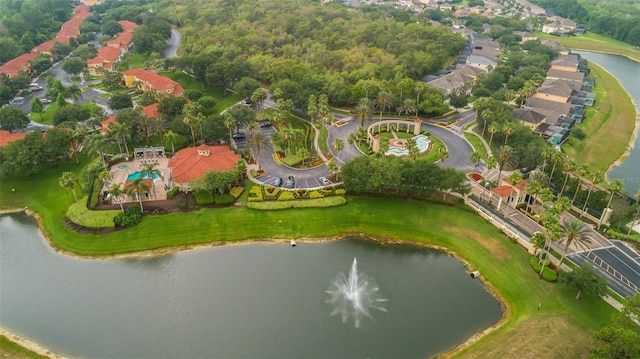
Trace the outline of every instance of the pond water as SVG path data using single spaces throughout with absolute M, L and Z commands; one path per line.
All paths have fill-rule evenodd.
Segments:
M 92 260 L 78 259 L 56 253 L 48 245 L 32 219 L 24 214 L 0 215 L 0 326 L 36 342 L 60 355 L 88 358 L 174 358 L 182 357 L 259 358 L 421 358 L 444 352 L 498 321 L 502 314 L 501 305 L 485 288 L 480 280 L 471 279 L 460 261 L 439 251 L 407 246 L 381 245 L 374 242 L 356 239 L 318 243 L 300 243 L 294 248 L 287 244 L 259 243 L 207 248 L 145 259 Z M 374 291 L 379 304 L 385 311 L 370 306 L 368 315 L 361 315 L 358 327 L 352 317 L 334 315 L 336 303 L 329 303 L 340 273 L 348 280 L 353 275 L 356 257 L 358 282 L 368 289 L 357 295 L 351 292 L 341 304 L 366 306 L 369 291 Z
M 640 114 L 640 63 L 623 56 L 611 54 L 582 51 L 572 51 L 579 54 L 586 59 L 599 65 L 616 77 L 628 93 L 635 104 L 636 109 Z M 640 188 L 640 134 L 636 133 L 633 149 L 620 165 L 613 168 L 609 175 L 610 180 L 621 179 L 625 185 L 624 190 L 628 195 L 633 196 Z M 640 133 L 640 125 L 635 129 Z

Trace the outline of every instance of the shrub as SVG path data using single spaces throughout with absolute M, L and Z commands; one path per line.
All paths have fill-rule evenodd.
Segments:
M 331 207 L 346 204 L 346 199 L 342 197 L 329 197 L 325 198 L 300 200 L 276 201 L 247 203 L 247 207 L 251 209 L 266 210 L 276 210 L 292 208 L 316 208 Z M 291 192 L 287 191 L 283 191 L 282 194 Z
M 221 206 L 225 206 L 230 205 L 234 203 L 235 199 L 232 195 L 228 194 L 224 194 L 222 195 L 216 195 L 215 198 L 215 204 Z
M 309 192 L 309 198 L 312 199 L 323 198 L 324 196 L 324 194 L 317 190 L 312 190 L 314 191 Z
M 263 201 L 262 187 L 260 186 L 255 186 L 253 187 L 252 187 L 248 195 L 248 201 Z
M 196 200 L 197 204 L 201 206 L 210 205 L 214 203 L 214 198 L 211 192 L 204 190 L 200 190 L 198 191 L 194 191 L 193 194 Z
M 335 195 L 340 196 L 344 195 L 346 194 L 346 190 L 341 188 L 340 189 L 336 189 L 335 191 Z
M 121 211 L 113 220 L 114 224 L 117 226 L 130 228 L 138 224 L 142 221 L 143 214 L 139 206 L 135 205 L 130 205 L 123 214 Z
M 279 201 L 286 201 L 293 200 L 294 198 L 294 192 L 292 191 L 282 191 L 282 192 L 278 198 Z
M 263 187 L 264 195 L 265 199 L 268 199 L 273 200 L 277 199 L 278 193 L 280 192 L 280 188 L 279 188 L 272 186 L 265 186 L 267 187 Z
M 242 194 L 244 191 L 244 187 L 232 187 L 230 191 L 230 195 L 233 196 L 234 199 L 238 199 Z
M 186 89 L 183 94 L 184 96 L 185 97 L 192 101 L 196 101 L 200 99 L 203 95 L 200 91 L 192 89 Z
M 547 280 L 545 281 L 553 282 L 557 281 L 558 276 L 557 271 L 551 269 L 547 267 L 546 266 L 543 270 L 542 275 L 543 279 Z
M 89 228 L 114 228 L 114 218 L 121 212 L 120 210 L 98 211 L 94 211 L 87 209 L 86 204 L 87 197 L 86 196 L 77 202 L 71 205 L 68 209 L 66 215 L 70 221 L 78 225 Z
M 171 199 L 175 198 L 179 191 L 179 187 L 173 187 L 172 189 L 167 192 L 167 199 Z

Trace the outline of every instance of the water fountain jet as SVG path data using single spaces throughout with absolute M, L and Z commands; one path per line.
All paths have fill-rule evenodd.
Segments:
M 348 277 L 341 272 L 333 282 L 329 290 L 325 291 L 332 297 L 326 302 L 332 304 L 334 308 L 330 315 L 340 315 L 344 324 L 352 317 L 356 328 L 360 326 L 361 317 L 365 316 L 371 318 L 370 309 L 374 309 L 386 312 L 386 308 L 382 304 L 388 301 L 380 296 L 379 289 L 373 280 L 369 278 L 363 273 L 358 273 L 357 268 L 357 261 L 355 257 Z

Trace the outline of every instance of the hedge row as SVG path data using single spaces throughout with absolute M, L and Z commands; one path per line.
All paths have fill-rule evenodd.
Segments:
M 553 282 L 557 281 L 558 275 L 556 270 L 549 268 L 550 263 L 547 259 L 544 263 L 544 268 L 542 271 L 542 276 L 546 281 Z M 530 258 L 530 263 L 535 272 L 539 274 L 542 266 L 539 263 L 538 259 L 535 255 Z
M 332 197 L 313 199 L 295 200 L 295 199 L 284 201 L 273 201 L 251 202 L 247 203 L 247 207 L 251 209 L 264 210 L 276 210 L 292 208 L 318 208 L 331 207 L 345 204 L 347 200 L 343 197 L 339 197 L 336 196 Z
M 288 201 L 298 199 L 319 199 L 327 197 L 340 196 L 346 194 L 346 190 L 340 186 L 327 186 L 320 189 L 309 190 L 307 189 L 294 189 L 290 190 L 272 186 L 253 186 L 250 191 L 248 197 L 248 202 L 273 201 Z

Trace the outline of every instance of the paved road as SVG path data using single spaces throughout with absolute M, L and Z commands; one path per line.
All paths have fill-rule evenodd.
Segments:
M 169 40 L 165 49 L 161 51 L 162 58 L 172 58 L 177 57 L 177 50 L 179 47 L 181 40 L 181 35 L 177 30 L 173 29 L 171 31 L 171 36 Z

